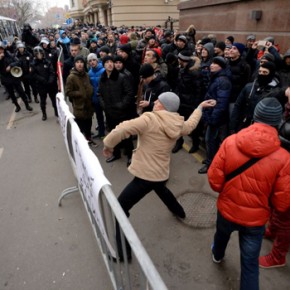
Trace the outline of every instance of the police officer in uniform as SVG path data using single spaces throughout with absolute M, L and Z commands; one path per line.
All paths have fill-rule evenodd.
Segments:
M 36 46 L 33 50 L 34 58 L 31 64 L 31 68 L 30 69 L 33 81 L 34 81 L 38 92 L 40 97 L 40 105 L 42 112 L 42 119 L 44 122 L 47 118 L 46 108 L 46 104 L 47 94 L 48 94 L 51 100 L 54 110 L 55 114 L 58 118 L 58 114 L 56 104 L 56 94 L 55 89 L 53 85 L 55 81 L 56 77 L 53 67 L 52 63 L 45 58 L 45 53 L 42 47 Z
M 9 96 L 16 107 L 15 112 L 19 112 L 21 109 L 20 105 L 18 104 L 16 96 L 14 91 L 16 91 L 23 101 L 28 111 L 32 111 L 34 109 L 28 105 L 28 99 L 23 89 L 20 78 L 18 77 L 14 77 L 11 73 L 11 69 L 14 67 L 18 67 L 21 65 L 19 61 L 17 63 L 17 60 L 7 51 L 6 51 L 5 47 L 1 41 L 0 43 L 0 70 L 1 82 L 5 87 Z

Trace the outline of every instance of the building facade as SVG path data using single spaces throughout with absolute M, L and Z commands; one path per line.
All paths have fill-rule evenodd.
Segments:
M 179 20 L 180 31 L 185 31 L 190 24 L 194 24 L 197 31 L 197 39 L 212 33 L 216 35 L 217 39 L 222 40 L 231 35 L 234 36 L 236 41 L 245 42 L 247 35 L 252 34 L 256 35 L 257 40 L 261 40 L 268 36 L 274 37 L 276 44 L 279 44 L 282 53 L 286 51 L 290 46 L 290 0 L 206 0 L 202 1 L 198 0 L 180 0 L 178 6 L 179 11 L 180 9 Z
M 177 7 L 179 0 L 123 0 L 70 0 L 70 17 L 81 20 L 86 23 L 101 24 L 107 26 L 113 25 L 118 27 L 123 25 L 128 26 L 153 26 L 159 25 L 163 26 L 172 24 L 176 28 L 180 25 L 178 24 L 179 12 Z

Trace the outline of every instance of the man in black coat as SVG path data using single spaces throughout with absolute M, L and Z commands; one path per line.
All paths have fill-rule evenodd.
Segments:
M 142 111 L 143 112 L 152 111 L 154 106 L 154 102 L 158 99 L 158 96 L 162 93 L 171 91 L 170 87 L 166 81 L 160 74 L 156 75 L 154 74 L 154 70 L 151 64 L 143 64 L 140 70 L 140 78 L 141 76 L 143 82 L 139 85 L 143 85 L 143 93 L 141 99 L 138 104 L 138 106 Z
M 125 74 L 120 73 L 114 68 L 114 64 L 112 56 L 107 56 L 103 58 L 103 65 L 105 69 L 104 73 L 101 76 L 99 84 L 99 92 L 100 102 L 103 109 L 105 113 L 106 117 L 107 126 L 109 131 L 113 130 L 118 124 L 126 120 L 130 119 L 133 114 L 130 110 L 133 106 L 135 100 L 134 95 L 132 84 L 128 80 Z M 113 155 L 105 161 L 109 163 L 121 158 L 121 146 L 125 147 L 125 154 L 128 158 L 128 165 L 130 164 L 132 155 L 133 145 L 132 139 L 128 138 L 123 141 L 118 145 L 114 149 Z
M 124 59 L 124 65 L 127 70 L 131 73 L 134 79 L 133 87 L 134 93 L 135 96 L 137 93 L 138 86 L 139 82 L 139 75 L 140 65 L 136 60 L 133 53 L 132 52 L 131 44 L 126 44 L 122 45 L 119 45 L 119 46 L 116 53 Z
M 258 102 L 267 97 L 274 97 L 278 99 L 283 107 L 287 101 L 285 93 L 287 87 L 281 88 L 279 81 L 275 76 L 276 69 L 275 64 L 270 61 L 261 64 L 258 71 L 258 75 L 254 82 L 248 83 L 242 90 L 235 103 L 233 111 L 231 116 L 229 128 L 231 134 L 236 133 L 240 130 L 247 127 L 252 124 L 253 118 L 254 110 Z
M 250 80 L 251 74 L 251 69 L 249 64 L 244 60 L 242 56 L 245 49 L 245 47 L 242 43 L 238 43 L 234 42 L 232 46 L 229 53 L 230 53 L 230 57 L 229 66 L 231 74 L 232 89 L 229 101 L 229 109 L 230 115 L 231 115 L 234 105 L 241 91 L 244 87 Z
M 192 51 L 183 51 L 178 54 L 178 60 L 180 67 L 177 83 L 175 91 L 180 99 L 180 106 L 178 112 L 183 117 L 187 120 L 193 111 L 199 104 L 203 100 L 202 91 L 202 77 L 201 73 L 199 69 L 200 62 L 197 58 L 193 59 Z M 199 145 L 200 141 L 199 137 L 201 133 L 202 126 L 201 122 L 196 129 L 190 134 L 192 141 L 192 146 L 188 153 L 194 153 L 199 149 Z M 177 141 L 175 146 L 172 150 L 173 154 L 177 152 L 181 149 L 184 142 L 183 137 L 180 137 Z

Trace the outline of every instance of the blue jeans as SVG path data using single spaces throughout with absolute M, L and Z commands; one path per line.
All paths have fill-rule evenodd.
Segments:
M 214 238 L 213 254 L 216 260 L 220 260 L 224 257 L 226 248 L 232 232 L 237 230 L 239 233 L 239 243 L 240 249 L 241 269 L 240 290 L 259 290 L 259 264 L 258 260 L 260 252 L 263 236 L 265 230 L 265 226 L 250 227 L 242 226 L 238 224 L 231 222 L 227 220 L 218 212 L 217 216 L 216 231 Z

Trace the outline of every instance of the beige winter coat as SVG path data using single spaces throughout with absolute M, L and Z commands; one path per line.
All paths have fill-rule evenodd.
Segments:
M 196 109 L 187 121 L 184 121 L 184 118 L 177 113 L 169 112 L 165 110 L 149 112 L 144 113 L 138 118 L 123 122 L 116 127 L 104 140 L 105 147 L 110 148 L 114 148 L 118 143 L 132 135 L 138 135 L 137 148 L 133 151 L 132 162 L 128 169 L 131 174 L 142 179 L 150 181 L 163 181 L 169 178 L 171 151 L 179 137 L 187 135 L 195 129 L 200 120 L 202 113 L 200 109 Z

